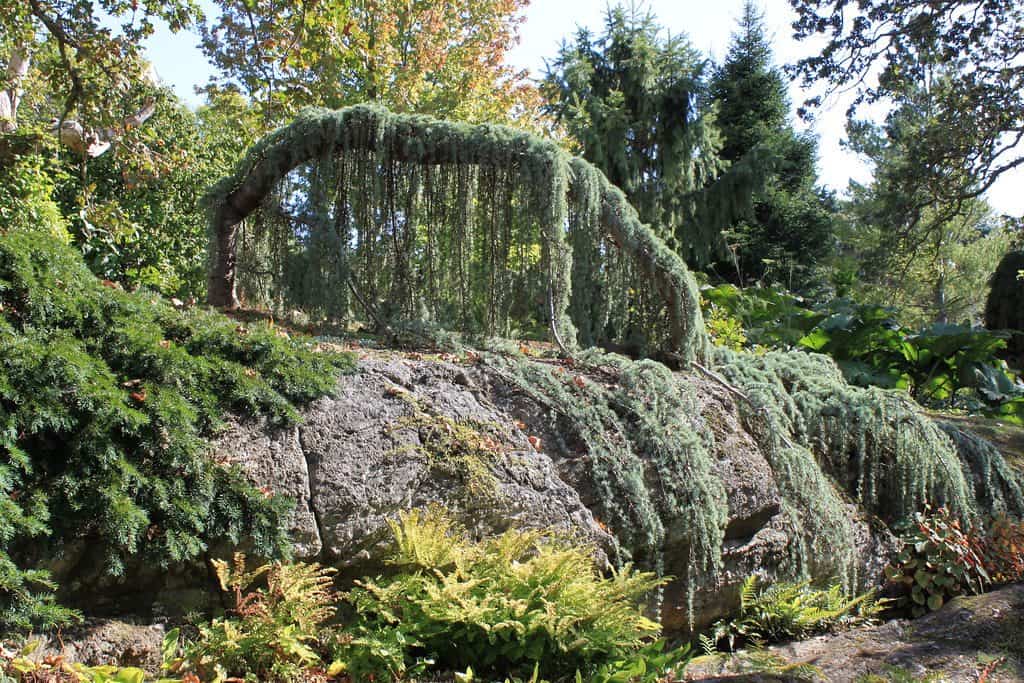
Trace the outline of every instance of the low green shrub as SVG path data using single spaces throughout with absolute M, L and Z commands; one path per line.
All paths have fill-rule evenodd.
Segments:
M 905 532 L 902 548 L 885 570 L 886 579 L 901 592 L 900 604 L 907 607 L 914 616 L 919 616 L 931 610 L 936 610 L 953 597 L 964 594 L 978 594 L 991 582 L 985 566 L 984 551 L 981 532 L 964 528 L 959 519 L 943 508 L 934 511 L 928 510 L 916 515 L 915 523 Z
M 853 597 L 848 596 L 838 584 L 822 589 L 812 586 L 808 581 L 794 582 L 781 582 L 762 587 L 756 576 L 751 576 L 742 583 L 737 614 L 713 625 L 710 635 L 704 635 L 701 639 L 706 651 L 714 652 L 723 643 L 731 652 L 739 644 L 759 646 L 767 643 L 804 638 L 812 635 L 844 629 L 874 622 L 886 603 L 878 599 L 873 591 Z
M 294 405 L 334 390 L 337 372 L 353 366 L 350 356 L 327 352 L 265 324 L 241 325 L 218 313 L 169 301 L 145 291 L 130 293 L 93 277 L 76 251 L 63 242 L 46 199 L 30 193 L 8 198 L 0 215 L 29 213 L 43 221 L 35 226 L 16 221 L 0 225 L 0 627 L 15 628 L 60 623 L 74 616 L 55 604 L 50 576 L 32 567 L 76 543 L 102 553 L 107 573 L 122 574 L 128 561 L 164 566 L 198 557 L 212 541 L 251 542 L 255 552 L 271 557 L 287 550 L 287 542 L 280 522 L 290 503 L 255 489 L 236 467 L 215 463 L 208 455 L 209 441 L 226 411 L 237 410 L 287 423 L 299 417 Z
M 247 572 L 242 555 L 230 563 L 214 563 L 223 588 L 234 596 L 234 607 L 224 616 L 199 626 L 195 640 L 179 644 L 179 633 L 170 632 L 165 650 L 165 666 L 184 679 L 284 682 L 335 679 L 358 681 L 414 681 L 420 676 L 456 671 L 456 680 L 513 680 L 606 683 L 654 683 L 689 660 L 689 648 L 667 649 L 656 637 L 660 627 L 642 614 L 638 601 L 664 581 L 626 568 L 605 578 L 598 573 L 588 548 L 573 548 L 542 532 L 510 531 L 486 541 L 472 542 L 439 510 L 405 512 L 391 527 L 394 536 L 393 575 L 362 581 L 350 593 L 337 595 L 331 591 L 331 571 L 316 565 L 272 563 Z M 335 610 L 348 615 L 340 624 Z
M 643 616 L 637 605 L 646 595 L 665 581 L 648 573 L 634 572 L 629 566 L 603 579 L 586 549 L 570 547 L 547 534 L 534 531 L 512 531 L 481 542 L 471 542 L 444 514 L 436 510 L 407 512 L 392 527 L 396 547 L 391 561 L 397 574 L 361 582 L 347 597 L 359 619 L 349 630 L 350 642 L 341 646 L 337 655 L 358 677 L 430 660 L 437 669 L 463 671 L 470 667 L 483 674 L 529 676 L 536 666 L 544 678 L 565 679 L 580 671 L 586 680 L 601 671 L 612 680 L 611 664 L 625 670 L 636 664 L 638 654 L 658 633 L 660 626 Z M 366 642 L 384 640 L 403 647 L 402 661 L 366 658 Z

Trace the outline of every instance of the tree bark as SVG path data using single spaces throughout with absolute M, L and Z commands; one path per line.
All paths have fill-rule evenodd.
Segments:
M 17 129 L 17 115 L 22 93 L 21 83 L 27 74 L 31 63 L 31 55 L 29 51 L 21 46 L 13 49 L 10 55 L 6 73 L 7 89 L 0 91 L 0 133 L 11 133 Z
M 125 118 L 120 129 L 109 128 L 97 130 L 85 129 L 79 122 L 72 120 L 64 121 L 59 133 L 60 142 L 80 155 L 94 158 L 103 154 L 120 138 L 124 131 L 141 126 L 152 116 L 156 109 L 155 101 L 149 99 L 138 112 Z

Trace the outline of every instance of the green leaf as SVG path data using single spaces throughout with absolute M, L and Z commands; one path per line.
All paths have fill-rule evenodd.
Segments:
M 173 628 L 164 635 L 161 647 L 162 666 L 164 670 L 168 670 L 178 653 L 178 649 L 180 632 L 180 628 Z

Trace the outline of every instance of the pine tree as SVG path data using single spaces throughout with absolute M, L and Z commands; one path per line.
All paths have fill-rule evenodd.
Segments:
M 579 29 L 574 42 L 563 44 L 556 59 L 548 65 L 542 88 L 548 102 L 547 110 L 579 144 L 582 156 L 602 170 L 611 182 L 623 190 L 644 221 L 651 224 L 690 264 L 700 267 L 724 255 L 721 229 L 730 223 L 760 177 L 746 165 L 737 165 L 730 175 L 719 157 L 721 142 L 708 96 L 707 60 L 683 36 L 665 33 L 651 13 L 632 6 L 628 9 L 618 7 L 607 10 L 603 35 L 595 38 L 587 29 Z
M 734 262 L 727 265 L 741 282 L 770 279 L 779 280 L 790 287 L 805 288 L 814 282 L 818 264 L 830 253 L 834 201 L 816 186 L 817 143 L 811 136 L 798 134 L 789 123 L 790 104 L 783 75 L 773 62 L 773 51 L 765 30 L 763 15 L 752 0 L 747 1 L 724 63 L 715 71 L 709 92 L 718 109 L 717 121 L 723 140 L 720 156 L 732 165 L 750 163 L 756 158 L 771 160 L 765 184 L 755 197 L 749 211 L 732 225 L 728 237 Z
M 716 72 L 711 85 L 711 94 L 718 107 L 718 124 L 724 138 L 721 153 L 723 158 L 733 162 L 737 161 L 755 147 L 786 128 L 789 108 L 784 77 L 774 65 L 772 49 L 764 29 L 763 17 L 752 1 L 745 3 L 737 32 L 733 36 L 725 62 Z

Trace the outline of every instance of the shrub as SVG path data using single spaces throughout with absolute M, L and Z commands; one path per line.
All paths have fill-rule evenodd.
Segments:
M 711 341 L 716 345 L 725 347 L 735 351 L 743 349 L 747 343 L 747 337 L 741 320 L 717 305 L 702 298 L 702 309 L 707 333 Z
M 1020 365 L 1024 360 L 1024 279 L 1020 275 L 1024 266 L 1024 250 L 1019 249 L 1005 254 L 990 279 L 990 288 L 984 312 L 986 328 L 998 330 L 1012 330 L 1016 332 L 1008 341 L 1008 355 Z
M 194 673 L 204 680 L 224 680 L 229 676 L 248 681 L 306 681 L 325 677 L 319 652 L 324 626 L 334 615 L 336 598 L 331 587 L 333 570 L 314 564 L 284 564 L 277 562 L 246 572 L 244 555 L 236 554 L 233 562 L 213 561 L 222 588 L 234 595 L 233 617 L 219 618 L 199 627 L 199 636 L 194 642 L 185 646 L 181 657 L 168 663 L 170 669 L 178 673 Z M 267 586 L 245 593 L 260 577 L 265 577 Z M 173 642 L 178 633 L 172 631 Z
M 338 371 L 351 366 L 351 357 L 324 352 L 267 325 L 240 325 L 212 311 L 176 305 L 148 292 L 129 293 L 93 277 L 78 255 L 45 221 L 38 226 L 0 225 L 0 536 L 0 628 L 64 622 L 72 615 L 52 602 L 53 583 L 45 573 L 28 567 L 77 540 L 102 552 L 108 573 L 123 574 L 127 560 L 165 565 L 197 557 L 212 540 L 251 541 L 255 551 L 270 557 L 285 550 L 287 543 L 280 522 L 289 502 L 257 491 L 236 468 L 216 464 L 208 456 L 208 441 L 225 411 L 237 410 L 285 422 L 298 418 L 294 404 L 332 391 Z M 44 198 L 29 194 L 27 199 L 9 198 L 2 212 L 29 211 Z M 43 207 L 31 215 L 51 221 L 53 212 Z
M 702 290 L 708 333 L 721 346 L 804 350 L 826 354 L 834 359 L 848 382 L 855 385 L 906 389 L 919 403 L 936 407 L 959 407 L 986 412 L 1017 423 L 1024 421 L 1024 386 L 999 356 L 1007 345 L 1010 333 L 962 325 L 938 323 L 917 331 L 899 323 L 896 309 L 838 299 L 816 307 L 782 289 L 754 287 L 740 289 L 730 284 Z
M 638 653 L 658 632 L 660 626 L 643 616 L 636 604 L 664 581 L 627 567 L 603 579 L 586 549 L 568 547 L 542 532 L 512 531 L 482 542 L 472 542 L 441 512 L 407 512 L 392 527 L 396 545 L 392 561 L 399 574 L 361 583 L 347 596 L 358 617 L 337 654 L 357 676 L 431 659 L 441 670 L 473 670 L 484 674 L 529 676 L 537 666 L 539 675 L 553 679 L 573 676 L 577 670 L 588 676 L 601 670 L 611 680 L 608 664 L 623 669 L 637 665 Z M 364 655 L 367 640 L 379 642 L 385 637 L 403 649 L 402 661 L 374 661 Z
M 767 643 L 801 638 L 873 622 L 876 616 L 883 609 L 884 601 L 877 600 L 874 591 L 853 597 L 846 595 L 840 585 L 836 584 L 824 589 L 814 588 L 808 581 L 796 582 L 781 582 L 761 587 L 755 575 L 745 580 L 741 588 L 738 612 L 734 617 L 717 622 L 712 628 L 712 635 L 701 637 L 706 649 L 714 650 L 723 641 L 731 652 L 740 643 L 759 646 Z
M 568 547 L 545 533 L 512 531 L 483 542 L 470 542 L 440 510 L 406 512 L 391 526 L 394 537 L 393 576 L 360 582 L 350 594 L 338 596 L 331 589 L 331 571 L 316 565 L 269 564 L 248 572 L 241 554 L 232 563 L 214 562 L 223 588 L 235 597 L 230 614 L 198 627 L 198 638 L 179 649 L 177 630 L 165 640 L 165 668 L 190 680 L 237 680 L 275 682 L 325 680 L 330 677 L 356 681 L 410 680 L 422 673 L 459 671 L 455 680 L 473 681 L 477 675 L 521 677 L 532 682 L 584 680 L 596 683 L 655 683 L 688 660 L 688 648 L 666 650 L 662 641 L 653 640 L 660 627 L 642 615 L 636 602 L 663 581 L 627 568 L 606 578 L 598 574 L 588 549 Z M 347 627 L 333 621 L 338 606 L 352 614 Z
M 903 592 L 899 603 L 909 607 L 913 616 L 919 616 L 930 610 L 937 610 L 951 598 L 965 593 L 974 594 L 982 592 L 991 580 L 985 568 L 984 551 L 980 535 L 974 531 L 963 529 L 960 521 L 943 507 L 933 512 L 929 509 L 916 515 L 916 522 L 904 536 L 902 549 L 885 570 L 886 578 Z

